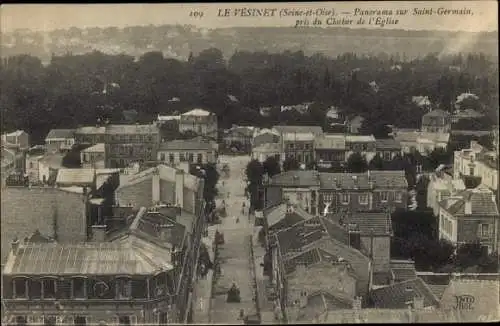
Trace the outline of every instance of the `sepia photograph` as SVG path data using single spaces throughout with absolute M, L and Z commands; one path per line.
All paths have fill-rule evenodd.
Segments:
M 498 2 L 482 1 L 348 1 L 241 3 L 1 4 L 0 11 L 1 249 L 1 325 L 178 325 L 420 323 L 500 322 L 500 256 Z

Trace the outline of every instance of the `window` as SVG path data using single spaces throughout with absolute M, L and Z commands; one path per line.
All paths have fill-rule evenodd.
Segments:
M 388 200 L 388 192 L 384 191 L 382 192 L 380 192 L 380 197 L 382 202 L 387 202 Z
M 131 320 L 130 316 L 119 316 L 118 319 L 118 324 L 121 325 L 131 325 Z
M 329 193 L 325 193 L 324 195 L 323 193 L 323 201 L 325 202 L 329 202 L 333 201 L 333 194 Z
M 345 193 L 342 193 L 341 196 L 341 201 L 344 205 L 345 204 L 349 203 L 349 194 Z
M 302 156 L 303 155 L 299 154 L 297 156 L 297 161 L 300 163 L 304 162 L 302 160 Z
M 72 297 L 78 299 L 85 299 L 86 297 L 86 280 L 83 278 L 74 278 L 72 281 Z
M 44 299 L 55 299 L 56 297 L 56 281 L 53 279 L 44 279 L 43 282 L 43 295 Z
M 197 153 L 197 163 L 202 163 L 203 161 L 203 156 L 200 152 L 198 155 Z
M 117 279 L 117 298 L 120 299 L 130 299 L 131 297 L 131 280 L 127 278 L 121 278 Z
M 470 167 L 469 170 L 469 174 L 470 176 L 474 176 L 474 167 Z
M 358 200 L 359 204 L 366 205 L 368 204 L 368 195 L 364 194 L 360 194 L 358 198 Z
M 184 153 L 179 153 L 179 159 L 182 163 L 183 162 L 185 161 L 185 157 Z
M 189 161 L 190 163 L 194 163 L 194 154 L 190 153 L 188 157 L 189 157 Z
M 160 159 L 161 161 L 165 161 L 165 157 L 166 157 L 164 153 L 161 153 L 160 155 Z
M 481 237 L 488 237 L 490 234 L 489 228 L 489 224 L 480 224 L 480 233 Z
M 164 325 L 168 324 L 168 313 L 166 311 L 162 311 L 160 312 L 159 313 L 159 322 L 158 320 L 159 325 Z
M 293 150 L 294 148 L 294 144 L 292 143 L 289 144 L 289 149 Z
M 174 154 L 169 154 L 169 159 L 170 163 L 174 163 L 175 159 Z
M 387 151 L 383 152 L 383 159 L 387 161 L 390 160 L 391 160 L 391 152 Z
M 27 325 L 27 320 L 26 316 L 16 316 L 15 319 L 15 325 L 22 326 Z
M 361 149 L 362 147 L 362 151 L 367 151 L 368 149 L 368 145 L 366 144 L 362 144 Z
M 32 299 L 41 299 L 42 297 L 42 281 L 38 280 L 32 280 L 29 285 L 29 297 Z
M 13 281 L 14 283 L 14 298 L 17 299 L 26 299 L 28 290 L 27 279 L 23 278 L 18 278 Z
M 85 316 L 75 316 L 74 319 L 74 325 L 77 326 L 86 326 L 87 324 L 87 317 Z
M 310 148 L 310 144 L 304 144 L 304 146 L 305 150 L 309 150 Z
M 398 192 L 398 193 L 395 194 L 395 201 L 398 202 L 402 202 L 402 194 Z
M 44 325 L 47 326 L 56 326 L 57 322 L 57 317 L 53 315 L 48 315 L 50 316 L 44 316 Z

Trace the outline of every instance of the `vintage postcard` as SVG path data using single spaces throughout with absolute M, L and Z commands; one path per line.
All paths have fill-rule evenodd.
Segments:
M 500 321 L 498 146 L 499 133 L 498 6 L 497 1 L 324 1 L 318 2 L 127 4 L 9 4 L 0 6 L 1 252 L 1 323 L 7 325 L 97 325 L 390 323 L 489 322 Z

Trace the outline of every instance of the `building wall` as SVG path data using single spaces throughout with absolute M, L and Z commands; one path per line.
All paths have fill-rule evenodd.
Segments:
M 148 179 L 136 184 L 122 188 L 116 190 L 116 197 L 118 201 L 118 206 L 127 206 L 131 203 L 134 208 L 138 209 L 141 207 L 148 207 L 152 205 L 153 198 L 152 197 L 152 179 Z
M 104 152 L 86 153 L 82 152 L 80 153 L 80 157 L 82 164 L 82 166 L 86 166 L 93 167 L 97 165 L 101 166 L 103 164 L 99 162 L 104 162 L 106 159 L 105 154 Z M 104 167 L 105 166 L 101 167 L 104 168 Z
M 497 250 L 499 228 L 498 227 L 498 217 L 494 218 L 494 217 L 479 216 L 476 218 L 459 218 L 457 222 L 457 243 L 480 241 L 480 243 L 490 248 L 490 252 Z M 481 234 L 481 224 L 487 224 L 489 232 L 485 235 Z
M 372 251 L 371 246 L 371 236 L 361 236 L 361 242 L 363 246 L 368 250 L 368 252 L 373 252 L 373 263 L 373 268 L 374 272 L 388 272 L 390 268 L 390 247 L 391 237 L 388 235 L 384 236 L 374 236 L 373 239 L 373 251 Z
M 292 157 L 296 159 L 300 163 L 309 163 L 314 161 L 314 141 L 283 141 L 283 147 L 285 156 L 285 160 L 288 157 Z
M 289 199 L 291 204 L 297 205 L 306 211 L 312 214 L 315 214 L 315 210 L 317 206 L 316 195 L 316 191 L 310 188 L 283 188 L 283 199 Z
M 214 115 L 206 117 L 188 116 L 181 116 L 179 126 L 179 131 L 182 133 L 189 131 L 192 131 L 198 134 L 207 136 L 217 138 L 218 127 L 217 126 L 217 117 Z
M 402 209 L 406 210 L 407 208 L 408 197 L 408 193 L 407 189 L 398 189 L 387 189 L 386 190 L 376 189 L 373 193 L 373 204 L 372 206 L 374 210 L 382 210 L 389 209 L 393 210 L 398 209 Z M 382 199 L 384 195 L 382 193 L 387 193 L 387 201 L 383 201 Z
M 196 201 L 196 193 L 188 188 L 184 187 L 183 204 L 184 211 L 185 210 L 193 214 L 195 213 Z
M 321 160 L 324 162 L 345 162 L 346 158 L 346 151 L 343 149 L 316 149 L 315 152 L 315 161 L 319 162 Z
M 272 133 L 263 133 L 254 137 L 252 141 L 252 145 L 253 147 L 257 147 L 264 144 L 273 143 L 278 143 L 280 139 L 281 138 L 277 135 Z
M 39 166 L 40 158 L 41 157 L 37 156 L 30 157 L 29 154 L 26 158 L 26 174 L 27 174 L 30 181 L 31 182 L 38 182 L 39 178 Z
M 210 163 L 216 163 L 216 155 L 215 150 L 205 151 L 207 150 L 183 150 L 179 151 L 163 150 L 158 150 L 157 157 L 157 161 L 164 162 L 168 164 L 177 164 L 183 162 L 199 163 L 203 164 Z M 199 155 L 201 155 L 201 162 L 198 158 Z M 173 161 L 171 161 L 171 156 L 169 155 L 173 155 Z M 192 160 L 190 160 L 190 155 L 193 155 Z M 181 155 L 184 157 L 181 160 Z
M 447 240 L 455 244 L 457 243 L 458 235 L 458 228 L 456 219 L 450 214 L 443 209 L 439 209 L 439 238 Z

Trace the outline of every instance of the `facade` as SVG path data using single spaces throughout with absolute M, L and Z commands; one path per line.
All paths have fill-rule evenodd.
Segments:
M 64 155 L 60 153 L 46 153 L 41 159 L 37 161 L 38 165 L 38 182 L 44 184 L 53 184 L 53 180 L 54 181 L 59 169 L 61 169 Z
M 52 129 L 47 135 L 45 139 L 45 144 L 47 151 L 51 152 L 56 151 L 66 151 L 71 149 L 75 143 L 75 129 Z
M 75 142 L 78 144 L 87 144 L 96 145 L 101 143 L 105 143 L 106 168 L 126 167 L 133 163 L 151 161 L 155 160 L 158 146 L 160 142 L 160 135 L 158 127 L 154 124 L 149 125 L 107 125 L 100 127 L 82 127 L 75 130 Z
M 488 151 L 476 142 L 471 140 L 471 145 L 469 149 L 464 149 L 460 151 L 456 151 L 454 154 L 454 178 L 459 178 L 462 176 L 472 176 L 481 178 L 481 183 L 494 191 L 498 191 L 498 152 Z
M 194 109 L 192 110 L 180 115 L 179 126 L 179 130 L 182 134 L 188 131 L 191 131 L 197 134 L 209 137 L 213 139 L 217 139 L 218 130 L 217 117 L 216 115 L 208 111 L 200 109 Z
M 224 135 L 223 140 L 226 146 L 230 146 L 234 144 L 241 144 L 245 150 L 251 148 L 253 136 L 255 131 L 255 127 L 233 125 L 230 129 L 224 131 Z
M 87 168 L 88 169 L 70 168 L 63 168 L 58 170 L 56 181 L 56 185 L 59 187 L 87 187 L 91 189 L 96 189 L 96 170 Z
M 262 163 L 263 162 L 270 157 L 275 157 L 279 163 L 280 161 L 281 163 L 282 157 L 284 157 L 284 153 L 282 151 L 281 144 L 279 143 L 265 143 L 261 145 L 253 147 L 252 150 L 252 159 L 255 159 Z
M 479 187 L 478 188 L 465 190 L 440 202 L 439 217 L 439 235 L 441 239 L 445 239 L 456 245 L 478 241 L 487 248 L 489 253 L 498 251 L 499 235 L 499 214 L 494 193 L 490 189 Z
M 345 162 L 346 158 L 346 137 L 341 134 L 325 134 L 316 138 L 314 143 L 315 151 L 315 160 L 320 167 L 330 167 L 332 163 L 336 163 Z
M 348 159 L 350 155 L 354 153 L 358 153 L 364 156 L 368 162 L 376 155 L 376 141 L 373 135 L 366 136 L 356 135 L 346 135 L 345 141 L 346 145 L 346 159 Z
M 427 189 L 427 207 L 432 208 L 433 212 L 435 216 L 439 216 L 439 203 L 449 197 L 453 195 L 466 189 L 466 187 L 462 179 L 458 178 L 453 180 L 453 176 L 444 171 L 438 171 L 431 174 L 429 179 L 429 183 Z
M 438 109 L 436 109 L 426 114 L 422 117 L 421 130 L 424 132 L 449 133 L 451 129 L 451 116 L 448 112 Z
M 348 129 L 349 133 L 354 134 L 358 134 L 363 122 L 366 119 L 360 116 L 356 116 L 354 117 L 348 121 Z
M 387 138 L 389 139 L 376 139 L 375 147 L 376 151 L 377 154 L 385 161 L 390 161 L 394 159 L 397 155 L 401 155 L 402 153 L 402 147 L 400 143 L 396 140 L 392 138 Z
M 26 161 L 24 165 L 25 167 L 25 173 L 31 183 L 38 183 L 40 179 L 39 166 L 39 161 L 42 159 L 46 152 L 45 147 L 38 145 L 39 146 L 34 146 L 27 151 L 26 156 Z
M 162 142 L 159 147 L 157 154 L 157 161 L 166 164 L 177 164 L 181 162 L 195 163 L 204 164 L 217 162 L 217 153 L 215 144 L 211 141 L 207 140 L 202 141 L 192 140 L 171 140 L 173 141 Z
M 86 168 L 101 169 L 105 168 L 106 162 L 105 147 L 106 147 L 104 143 L 99 143 L 85 149 L 80 152 L 80 157 L 82 168 Z
M 262 128 L 264 129 L 256 130 L 254 132 L 252 142 L 252 147 L 258 147 L 264 144 L 267 144 L 280 143 L 280 133 L 276 130 L 272 129 L 268 129 Z
M 316 137 L 323 134 L 321 127 L 313 126 L 275 126 L 274 129 L 280 134 L 281 142 L 284 154 L 283 160 L 290 158 L 294 158 L 300 163 L 308 164 L 314 162 L 314 141 Z
M 29 134 L 24 131 L 20 130 L 15 131 L 10 133 L 6 133 L 1 135 L 1 139 L 2 145 L 8 148 L 14 148 L 18 150 L 26 150 L 30 148 Z
M 448 145 L 450 137 L 450 133 L 434 132 L 427 132 L 415 130 L 397 130 L 393 132 L 394 139 L 400 143 L 404 153 L 411 153 L 412 149 L 418 150 L 422 155 L 426 155 L 431 152 L 436 148 L 441 148 L 446 149 Z

